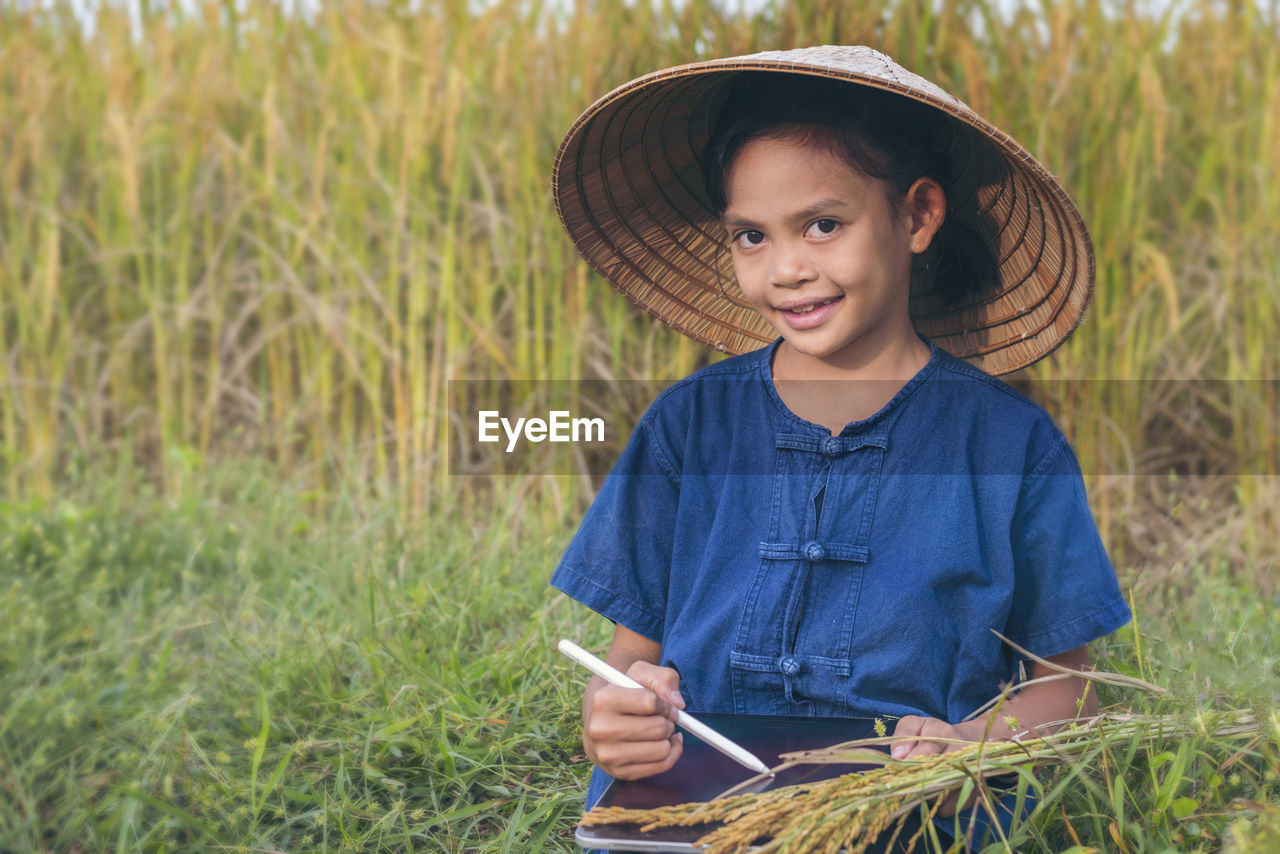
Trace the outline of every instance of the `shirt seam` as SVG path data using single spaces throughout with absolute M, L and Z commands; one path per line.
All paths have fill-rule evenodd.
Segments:
M 996 377 L 990 375 L 971 365 L 962 361 L 943 350 L 944 356 L 939 362 L 939 368 L 944 369 L 954 374 L 965 376 L 971 379 L 980 381 L 991 388 L 1031 408 L 1038 414 L 1043 415 L 1044 411 L 1042 406 Z
M 1038 463 L 1024 476 L 1020 491 L 1020 497 L 1025 494 L 1028 487 L 1034 484 L 1043 477 L 1048 470 L 1058 461 L 1065 452 L 1068 446 L 1065 437 L 1057 430 L 1054 439 L 1054 446 L 1049 449 Z
M 1029 408 L 1039 421 L 1055 434 L 1056 447 L 1050 449 L 1036 466 L 1026 476 L 1024 480 L 1032 480 L 1039 476 L 1053 464 L 1069 444 L 1065 436 L 1049 414 L 1040 404 L 993 376 L 943 351 L 945 356 L 939 365 L 940 369 L 981 382 L 993 390 L 997 391 Z
M 647 418 L 642 420 L 641 424 L 652 447 L 655 461 L 663 472 L 674 485 L 679 486 L 681 479 L 679 474 L 664 452 L 659 441 L 657 432 L 653 425 L 653 418 Z

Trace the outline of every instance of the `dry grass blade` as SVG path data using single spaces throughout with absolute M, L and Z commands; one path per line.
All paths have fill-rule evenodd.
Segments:
M 1021 655 L 1047 668 L 1066 675 L 1104 684 L 1126 687 L 1138 688 L 1159 695 L 1168 693 L 1165 688 L 1140 679 L 1122 674 L 1098 671 L 1080 671 L 1061 666 L 1030 652 L 1012 641 L 996 630 L 991 628 L 992 633 Z
M 974 710 L 964 720 L 969 720 L 975 718 L 1006 699 L 1012 694 L 1031 685 L 1070 678 L 1078 678 L 1090 682 L 1144 690 L 1157 695 L 1163 695 L 1168 693 L 1165 688 L 1137 678 L 1117 673 L 1092 670 L 1082 671 L 1060 665 L 1032 653 L 1009 639 L 993 628 L 991 632 L 1021 655 L 1056 673 L 1040 677 L 1006 687 L 1002 692 Z M 1063 721 L 1058 723 L 1070 723 Z

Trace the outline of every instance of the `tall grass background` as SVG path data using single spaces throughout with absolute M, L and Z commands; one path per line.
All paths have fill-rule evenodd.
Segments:
M 0 175 L 0 475 L 9 491 L 48 492 L 76 447 L 129 455 L 173 481 L 173 458 L 263 454 L 325 488 L 354 475 L 382 485 L 411 513 L 425 512 L 447 484 L 448 381 L 474 379 L 639 379 L 656 384 L 686 374 L 709 354 L 636 311 L 584 267 L 558 226 L 547 186 L 558 137 L 594 98 L 642 71 L 689 60 L 812 43 L 870 43 L 948 88 L 1016 137 L 1063 179 L 1090 224 L 1098 250 L 1098 287 L 1088 322 L 1060 353 L 1033 368 L 1091 474 L 1178 470 L 1235 475 L 1239 500 L 1251 503 L 1272 488 L 1250 474 L 1280 471 L 1274 414 L 1280 373 L 1280 254 L 1274 232 L 1280 217 L 1280 29 L 1275 12 L 1250 3 L 1170 2 L 1158 13 L 1086 0 L 1053 0 L 1009 11 L 984 0 L 850 4 L 825 0 L 768 3 L 750 15 L 708 3 L 499 2 L 336 3 L 311 16 L 284 13 L 278 4 L 203 3 L 195 14 L 149 10 L 136 28 L 119 7 L 101 8 L 90 40 L 67 8 L 0 15 L 0 145 L 6 156 Z M 1192 412 L 1171 411 L 1168 380 L 1220 380 Z
M 576 257 L 555 216 L 548 183 L 558 137 L 593 99 L 643 71 L 697 59 L 819 43 L 869 43 L 940 84 L 1015 137 L 1062 178 L 1090 225 L 1098 255 L 1098 287 L 1085 325 L 1054 355 L 1013 380 L 1047 401 L 1088 471 L 1095 512 L 1141 620 L 1102 648 L 1103 662 L 1173 684 L 1182 710 L 1278 701 L 1275 555 L 1280 548 L 1280 240 L 1280 15 L 1272 4 L 1183 1 L 1146 9 L 1094 0 L 887 2 L 776 0 L 744 10 L 708 1 L 327 3 L 315 14 L 287 14 L 275 3 L 145 4 L 137 22 L 110 4 L 97 11 L 91 37 L 66 2 L 35 12 L 12 0 L 0 4 L 0 557 L 5 572 L 0 653 L 0 849 L 28 850 L 291 849 L 562 850 L 581 796 L 573 694 L 546 643 L 559 632 L 602 643 L 605 627 L 548 596 L 543 580 L 593 487 L 588 476 L 463 477 L 451 473 L 446 447 L 490 387 L 464 380 L 589 380 L 657 389 L 714 357 L 617 297 Z M 1237 818 L 1270 814 L 1280 780 L 1273 737 L 1223 769 L 1222 746 L 1195 744 L 1176 781 L 1129 756 L 1073 797 L 1032 843 L 1205 851 L 1280 830 Z M 1169 791 L 1195 797 L 1195 812 L 1151 825 Z M 623 404 L 604 395 L 581 403 L 624 419 Z

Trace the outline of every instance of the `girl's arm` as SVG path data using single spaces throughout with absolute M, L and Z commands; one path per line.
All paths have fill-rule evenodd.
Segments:
M 685 704 L 678 690 L 679 674 L 673 669 L 658 666 L 661 649 L 659 644 L 618 624 L 605 662 L 646 686 L 646 690 L 618 687 L 593 676 L 587 687 L 583 703 L 583 743 L 588 758 L 605 772 L 618 779 L 639 779 L 663 772 L 673 766 L 682 753 L 682 736 L 675 732 L 673 720 Z
M 997 710 L 993 709 L 971 720 L 952 725 L 935 718 L 907 716 L 898 721 L 894 734 L 908 738 L 894 744 L 891 751 L 895 758 L 907 758 L 946 752 L 963 746 L 910 740 L 910 736 L 920 735 L 978 741 L 985 736 L 989 740 L 1004 740 L 1023 730 L 1044 735 L 1061 727 L 1061 722 L 1093 716 L 1098 712 L 1096 694 L 1088 681 L 1082 678 L 1064 678 L 1026 687 L 1007 699 Z M 1090 663 L 1087 645 L 1046 659 L 1054 664 L 1075 670 L 1084 670 Z M 1028 669 L 1028 681 L 1057 672 L 1032 661 Z

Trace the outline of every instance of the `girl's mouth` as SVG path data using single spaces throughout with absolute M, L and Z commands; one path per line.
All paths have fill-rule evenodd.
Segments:
M 822 301 L 780 309 L 789 326 L 794 329 L 800 330 L 813 328 L 823 323 L 834 310 L 837 303 L 844 298 L 842 294 Z
M 811 304 L 806 306 L 789 309 L 788 310 L 796 314 L 807 314 L 840 298 L 841 297 L 833 297 L 822 302 Z

